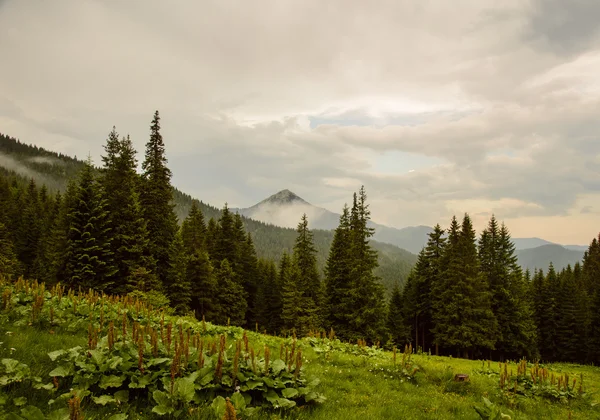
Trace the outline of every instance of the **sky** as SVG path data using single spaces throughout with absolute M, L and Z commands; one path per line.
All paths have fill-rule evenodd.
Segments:
M 84 158 L 89 154 L 99 164 L 105 140 L 114 124 L 121 135 L 130 134 L 142 160 L 153 112 L 159 110 L 174 186 L 215 206 L 247 207 L 282 189 L 289 189 L 314 204 L 338 213 L 362 184 L 366 189 L 373 220 L 393 227 L 440 224 L 447 228 L 453 215 L 471 214 L 477 229 L 483 228 L 492 214 L 506 223 L 513 237 L 538 237 L 564 244 L 587 244 L 600 232 L 600 25 L 600 3 L 596 0 L 485 1 L 313 0 L 193 0 L 163 1 L 71 0 L 0 0 L 0 131 L 28 143 Z

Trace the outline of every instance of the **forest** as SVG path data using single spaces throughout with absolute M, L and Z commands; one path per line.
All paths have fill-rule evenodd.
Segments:
M 270 334 L 305 336 L 329 331 L 343 341 L 361 341 L 390 349 L 409 344 L 421 352 L 467 358 L 516 359 L 524 356 L 533 360 L 600 364 L 600 236 L 593 238 L 581 264 L 556 272 L 551 264 L 547 269 L 523 272 L 517 263 L 509 229 L 492 216 L 486 229 L 478 236 L 467 213 L 460 220 L 454 216 L 446 230 L 438 224 L 411 270 L 393 272 L 397 277 L 387 294 L 380 273 L 380 258 L 367 223 L 371 217 L 364 186 L 351 197 L 351 205 L 344 207 L 324 262 L 319 263 L 315 233 L 310 230 L 305 216 L 298 221 L 293 248 L 261 256 L 244 220 L 226 207 L 207 212 L 203 203 L 194 199 L 185 214 L 177 214 L 174 201 L 179 192 L 172 186 L 158 110 L 154 115 L 140 173 L 136 154 L 130 137 L 118 135 L 115 127 L 108 135 L 98 171 L 89 158 L 80 170 L 73 165 L 57 166 L 60 175 L 71 178 L 65 191 L 32 177 L 25 182 L 22 175 L 5 168 L 0 175 L 0 272 L 14 279 L 21 277 L 53 286 L 60 283 L 74 289 L 137 298 L 156 307 L 170 307 L 175 314 L 192 316 L 215 324 L 238 326 Z

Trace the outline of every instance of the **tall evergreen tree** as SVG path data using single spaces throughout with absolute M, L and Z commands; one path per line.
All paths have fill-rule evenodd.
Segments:
M 158 111 L 156 111 L 150 129 L 150 138 L 146 145 L 145 158 L 142 164 L 142 177 L 140 195 L 140 201 L 142 206 L 143 216 L 147 223 L 148 236 L 150 241 L 150 252 L 156 263 L 156 272 L 163 287 L 167 282 L 171 265 L 170 262 L 171 246 L 177 232 L 177 219 L 172 202 L 173 194 L 171 183 L 171 172 L 167 165 L 167 159 L 165 155 L 165 148 L 162 136 L 160 132 L 160 119 Z
M 389 304 L 387 325 L 393 344 L 401 348 L 406 343 L 407 343 L 410 337 L 407 330 L 404 319 L 403 297 L 398 282 L 394 286 Z
M 167 280 L 165 290 L 164 290 L 170 302 L 170 306 L 174 308 L 176 313 L 181 314 L 185 314 L 191 309 L 192 295 L 192 287 L 190 277 L 192 277 L 188 272 L 189 262 L 189 258 L 187 254 L 181 232 L 179 229 L 171 245 L 169 261 L 170 265 L 167 275 Z
M 14 251 L 14 247 L 10 237 L 9 232 L 5 225 L 2 223 L 0 223 L 0 275 L 12 276 L 17 274 L 18 267 L 18 263 L 16 255 Z
M 245 325 L 245 320 L 247 307 L 247 303 L 244 294 L 244 289 L 236 280 L 233 270 L 227 259 L 221 261 L 219 268 L 216 271 L 215 275 L 217 283 L 217 297 L 219 304 L 219 312 L 215 314 L 215 321 L 219 324 L 224 324 L 229 323 L 233 325 L 241 326 Z
M 435 333 L 442 346 L 456 350 L 468 358 L 478 351 L 494 348 L 495 342 L 494 337 L 497 333 L 498 326 L 491 307 L 491 297 L 485 278 L 480 274 L 478 256 L 475 241 L 475 233 L 469 216 L 465 214 L 460 230 L 456 218 L 452 218 L 452 223 L 449 231 L 448 244 L 444 257 L 446 261 L 446 268 L 441 298 L 435 312 Z
M 366 202 L 367 196 L 363 185 L 358 195 L 354 195 L 350 218 L 351 285 L 349 296 L 349 305 L 346 309 L 350 320 L 350 328 L 353 334 L 353 339 L 363 338 L 373 342 L 382 340 L 386 335 L 386 312 L 383 286 L 373 272 L 378 266 L 377 252 L 370 246 L 370 239 L 375 231 L 367 225 L 370 219 L 370 211 Z
M 66 267 L 68 275 L 66 280 L 73 286 L 80 286 L 84 290 L 90 288 L 102 291 L 110 291 L 114 286 L 114 276 L 117 270 L 113 260 L 113 255 L 111 251 L 109 216 L 101 189 L 94 177 L 91 160 L 89 158 L 82 170 L 74 197 L 73 204 L 68 210 L 69 228 L 67 236 L 67 260 Z
M 479 243 L 479 254 L 481 271 L 485 278 L 491 293 L 492 309 L 498 322 L 499 329 L 496 346 L 497 352 L 501 360 L 505 357 L 519 357 L 525 354 L 532 356 L 535 352 L 535 329 L 530 308 L 525 296 L 526 289 L 523 283 L 522 271 L 518 264 L 514 245 L 511 240 L 509 232 L 505 225 L 499 226 L 493 215 L 487 227 L 482 233 Z
M 150 254 L 148 234 L 137 190 L 139 179 L 136 169 L 137 165 L 136 152 L 129 137 L 120 140 L 114 126 L 109 134 L 104 148 L 106 153 L 102 158 L 104 164 L 100 181 L 106 201 L 106 208 L 110 216 L 109 222 L 111 229 L 111 248 L 117 268 L 116 282 L 111 291 L 115 293 L 125 294 L 141 287 L 138 283 L 143 272 L 144 289 L 161 289 L 158 279 L 153 274 L 156 265 Z
M 324 323 L 327 328 L 333 328 L 337 336 L 342 339 L 349 339 L 351 335 L 349 330 L 350 326 L 350 322 L 349 315 L 346 311 L 350 303 L 349 300 L 351 274 L 350 232 L 350 217 L 348 205 L 344 205 L 342 213 L 331 244 L 325 270 L 326 275 L 325 280 L 325 312 Z

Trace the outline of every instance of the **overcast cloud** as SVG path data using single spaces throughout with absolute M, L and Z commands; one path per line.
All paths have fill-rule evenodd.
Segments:
M 366 185 L 374 221 L 396 227 L 439 222 L 446 227 L 452 214 L 472 213 L 479 229 L 492 212 L 505 221 L 515 237 L 538 236 L 556 242 L 587 244 L 600 230 L 600 101 L 600 2 L 595 0 L 485 1 L 365 1 L 361 0 L 185 1 L 4 0 L 0 2 L 0 131 L 50 149 L 83 157 L 90 153 L 98 162 L 106 136 L 114 124 L 122 135 L 130 133 L 141 157 L 153 111 L 159 109 L 175 186 L 216 206 L 248 207 L 280 189 L 288 188 L 312 203 L 337 212 L 362 183 Z

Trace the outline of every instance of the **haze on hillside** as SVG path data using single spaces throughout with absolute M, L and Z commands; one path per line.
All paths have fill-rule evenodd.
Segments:
M 600 2 L 547 0 L 522 1 L 385 2 L 374 5 L 357 0 L 314 1 L 257 2 L 183 1 L 174 5 L 156 0 L 141 2 L 112 2 L 65 0 L 34 2 L 8 0 L 0 1 L 0 43 L 4 65 L 0 69 L 0 124 L 3 132 L 51 150 L 99 161 L 102 142 L 114 123 L 120 132 L 129 133 L 139 151 L 147 138 L 147 115 L 158 107 L 164 120 L 163 132 L 176 187 L 208 202 L 245 208 L 286 187 L 321 207 L 338 213 L 352 192 L 364 184 L 368 193 L 374 222 L 390 227 L 447 225 L 453 214 L 470 213 L 479 231 L 493 213 L 507 224 L 516 238 L 541 238 L 553 243 L 587 245 L 600 217 L 600 91 L 598 80 L 600 61 Z

